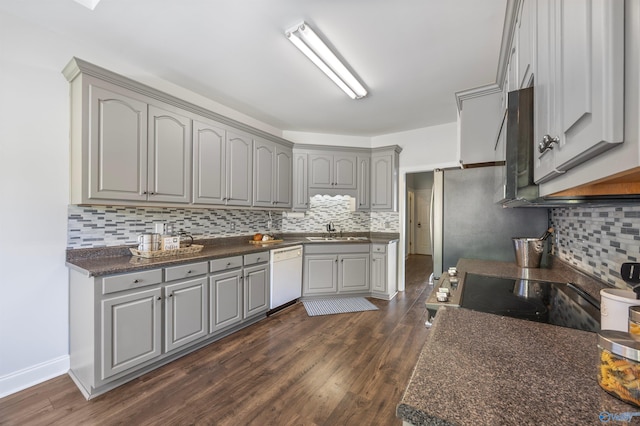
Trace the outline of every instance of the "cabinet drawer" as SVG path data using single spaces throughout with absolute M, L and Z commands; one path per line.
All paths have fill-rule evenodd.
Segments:
M 201 263 L 196 263 L 165 268 L 165 280 L 170 281 L 206 274 L 208 271 L 208 266 L 207 262 L 199 262 Z
M 253 253 L 245 255 L 244 256 L 244 265 L 246 266 L 267 262 L 269 259 L 269 252 L 260 252 L 258 253 Z
M 242 266 L 242 256 L 234 256 L 236 257 L 231 257 L 219 259 L 214 260 L 210 261 L 210 272 L 215 272 L 227 270 L 237 268 Z
M 373 244 L 372 247 L 372 252 L 375 253 L 386 253 L 387 249 L 387 245 L 385 244 Z
M 102 283 L 102 290 L 103 294 L 107 294 L 137 288 L 160 283 L 162 282 L 162 269 L 155 269 L 153 270 L 143 271 L 107 277 L 103 278 Z

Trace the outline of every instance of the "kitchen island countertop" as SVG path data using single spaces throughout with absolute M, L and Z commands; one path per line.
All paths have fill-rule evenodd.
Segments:
M 597 383 L 597 368 L 599 364 L 596 333 L 446 306 L 439 309 L 412 376 L 396 412 L 398 417 L 410 425 L 497 425 L 640 424 L 640 409 L 619 400 L 603 391 Z M 463 277 L 467 271 L 496 276 L 577 282 L 586 290 L 599 298 L 597 282 L 575 271 L 569 266 L 558 260 L 550 269 L 523 269 L 510 262 L 498 262 L 461 259 L 457 266 Z

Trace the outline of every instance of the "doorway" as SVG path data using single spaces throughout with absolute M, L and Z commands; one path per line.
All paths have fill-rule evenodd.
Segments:
M 406 232 L 407 240 L 406 254 L 432 255 L 430 223 L 430 211 L 431 195 L 433 183 L 433 171 L 429 172 L 410 173 L 406 173 L 407 190 L 406 203 L 406 221 L 407 227 Z

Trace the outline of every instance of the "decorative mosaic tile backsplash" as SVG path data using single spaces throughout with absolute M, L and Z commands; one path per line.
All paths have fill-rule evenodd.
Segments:
M 312 233 L 325 232 L 325 225 L 331 220 L 337 229 L 346 232 L 399 232 L 399 217 L 397 212 L 360 212 L 350 211 L 351 197 L 313 197 L 311 201 L 310 208 L 303 218 L 291 218 L 283 217 L 282 212 L 261 210 L 230 209 L 161 208 L 109 206 L 83 206 L 69 205 L 68 210 L 68 230 L 67 245 L 68 249 L 102 247 L 136 244 L 137 235 L 147 232 L 154 232 L 154 222 L 166 222 L 173 223 L 176 230 L 183 230 L 192 234 L 196 238 L 215 238 L 248 235 L 258 232 L 308 232 Z M 270 219 L 272 223 L 271 229 L 267 226 Z
M 638 262 L 640 258 L 640 205 L 620 207 L 592 207 L 558 208 L 551 209 L 551 222 L 556 231 L 554 238 L 554 245 L 555 255 L 579 269 L 608 283 L 617 287 L 626 288 L 627 284 L 621 279 L 620 272 L 621 264 L 625 262 Z

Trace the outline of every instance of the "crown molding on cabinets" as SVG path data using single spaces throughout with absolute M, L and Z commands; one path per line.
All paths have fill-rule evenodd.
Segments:
M 82 73 L 119 86 L 159 101 L 227 125 L 274 142 L 288 146 L 293 148 L 293 143 L 287 140 L 243 123 L 224 116 L 146 85 L 73 56 L 70 62 L 66 65 L 62 72 L 66 79 L 71 82 Z

